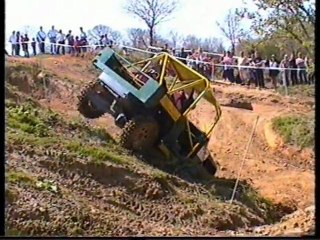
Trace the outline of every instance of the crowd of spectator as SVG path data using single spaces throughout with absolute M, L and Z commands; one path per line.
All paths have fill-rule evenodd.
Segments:
M 173 49 L 169 49 L 167 43 L 161 50 L 167 52 L 181 59 L 181 61 L 193 69 L 210 79 L 212 79 L 217 76 L 217 73 L 221 72 L 221 78 L 225 81 L 229 81 L 230 83 L 250 86 L 253 83 L 257 88 L 261 89 L 266 88 L 266 79 L 270 80 L 274 89 L 278 88 L 278 84 L 289 86 L 292 85 L 292 86 L 302 84 L 313 84 L 315 80 L 314 71 L 314 65 L 313 60 L 307 57 L 303 57 L 301 53 L 291 54 L 289 58 L 287 54 L 280 60 L 276 59 L 275 55 L 271 55 L 270 58 L 263 59 L 257 51 L 251 53 L 247 55 L 243 52 L 241 52 L 239 57 L 236 57 L 231 51 L 224 52 L 222 56 L 214 55 L 210 55 L 201 49 L 186 51 L 183 47 L 179 52 Z
M 41 26 L 35 37 L 29 38 L 28 34 L 22 34 L 18 31 L 13 31 L 11 37 L 10 35 L 9 41 L 11 44 L 11 56 L 21 56 L 21 48 L 24 57 L 30 57 L 29 48 L 31 44 L 32 51 L 32 55 L 42 54 L 46 53 L 45 42 L 48 40 L 50 43 L 50 54 L 54 55 L 59 54 L 65 54 L 78 55 L 87 51 L 86 45 L 88 45 L 87 36 L 86 32 L 80 26 L 80 32 L 79 36 L 74 36 L 71 29 L 66 34 L 61 30 L 57 31 L 53 25 L 47 33 L 44 31 L 42 26 Z M 109 46 L 113 44 L 111 39 L 109 41 L 107 34 L 103 34 L 100 38 L 99 44 L 104 46 L 108 45 Z M 38 45 L 38 53 L 36 45 Z
M 161 51 L 167 52 L 179 58 L 182 62 L 201 74 L 212 80 L 217 77 L 221 72 L 220 78 L 233 84 L 238 84 L 250 86 L 253 83 L 258 89 L 265 88 L 266 78 L 272 81 L 273 88 L 277 89 L 278 83 L 286 86 L 304 84 L 310 84 L 314 83 L 314 64 L 311 58 L 303 57 L 301 53 L 289 55 L 285 54 L 282 60 L 277 60 L 273 54 L 269 59 L 263 59 L 257 51 L 247 54 L 241 52 L 239 58 L 229 51 L 225 52 L 219 56 L 218 54 L 213 55 L 205 52 L 200 48 L 197 50 L 186 50 L 182 47 L 179 51 L 174 49 L 169 49 L 168 44 L 165 44 Z M 50 46 L 50 54 L 54 55 L 59 54 L 69 54 L 78 56 L 79 54 L 87 52 L 87 46 L 88 44 L 87 35 L 81 26 L 79 36 L 74 36 L 71 29 L 66 35 L 62 30 L 57 31 L 53 25 L 47 33 L 40 27 L 35 37 L 29 38 L 28 34 L 22 34 L 18 31 L 13 31 L 9 39 L 12 47 L 11 56 L 20 56 L 21 48 L 25 57 L 30 57 L 29 46 L 31 45 L 33 56 L 46 53 L 45 43 L 49 40 Z M 95 43 L 101 45 L 94 48 L 101 49 L 107 46 L 112 47 L 114 42 L 108 38 L 107 34 L 101 34 L 99 41 Z M 37 52 L 37 44 L 39 51 Z

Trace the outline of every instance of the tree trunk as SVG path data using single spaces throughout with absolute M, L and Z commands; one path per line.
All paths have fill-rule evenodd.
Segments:
M 235 43 L 232 43 L 232 49 L 231 50 L 234 55 L 235 53 Z
M 154 27 L 150 27 L 149 30 L 149 42 L 150 46 L 153 46 L 154 40 Z

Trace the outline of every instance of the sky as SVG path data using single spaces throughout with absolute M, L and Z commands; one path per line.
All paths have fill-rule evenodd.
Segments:
M 126 13 L 123 7 L 128 0 L 27 0 L 5 0 L 5 30 L 7 39 L 12 31 L 15 30 L 23 32 L 25 26 L 29 26 L 37 30 L 41 24 L 46 33 L 52 25 L 56 25 L 56 29 L 61 29 L 66 33 L 70 28 L 74 34 L 79 34 L 79 27 L 82 26 L 85 31 L 92 28 L 96 25 L 101 24 L 109 26 L 113 29 L 120 31 L 124 36 L 126 33 L 126 29 L 133 27 L 138 28 L 145 28 L 145 24 L 140 20 Z M 230 9 L 243 6 L 242 0 L 178 0 L 179 7 L 169 20 L 161 24 L 156 30 L 163 36 L 167 36 L 171 30 L 176 31 L 183 35 L 193 34 L 201 38 L 212 37 L 222 38 L 225 42 L 227 47 L 227 41 L 217 26 L 216 21 L 222 22 Z

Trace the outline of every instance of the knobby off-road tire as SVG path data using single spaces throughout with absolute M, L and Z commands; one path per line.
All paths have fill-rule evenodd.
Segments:
M 153 147 L 156 143 L 158 139 L 159 135 L 159 126 L 156 120 L 151 117 L 137 116 L 126 123 L 124 127 L 120 136 L 119 142 L 121 146 L 130 150 L 139 151 L 144 151 L 149 149 L 147 148 Z
M 93 93 L 99 94 L 98 90 L 102 88 L 101 87 L 99 83 L 95 81 L 94 81 L 92 82 L 91 82 L 83 89 L 78 97 L 78 101 L 77 108 L 80 113 L 85 117 L 91 119 L 98 118 L 102 116 L 105 112 L 95 109 L 93 105 L 92 107 L 91 101 L 89 99 L 88 94 Z

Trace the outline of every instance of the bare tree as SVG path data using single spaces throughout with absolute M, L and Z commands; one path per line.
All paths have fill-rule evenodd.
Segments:
M 216 22 L 216 23 L 227 39 L 230 41 L 231 45 L 232 51 L 235 52 L 236 43 L 240 41 L 241 37 L 243 37 L 245 35 L 244 31 L 241 27 L 241 19 L 237 14 L 230 10 L 229 11 L 229 12 L 225 19 L 223 23 Z
M 201 38 L 199 38 L 194 35 L 187 35 L 183 40 L 184 44 L 183 44 L 185 48 L 190 49 L 199 49 L 197 48 L 201 47 Z
M 203 49 L 210 52 L 223 52 L 223 50 L 221 51 L 221 46 L 223 46 L 223 43 L 221 39 L 215 38 L 207 38 L 203 40 L 201 46 Z
M 176 8 L 177 4 L 177 0 L 127 0 L 127 3 L 124 8 L 129 13 L 139 18 L 146 23 L 149 31 L 149 44 L 152 46 L 154 42 L 155 31 L 155 27 L 161 23 L 167 20 L 169 16 L 173 13 Z
M 181 35 L 179 35 L 179 33 L 175 31 L 170 31 L 169 35 L 171 39 L 172 47 L 175 49 L 182 39 Z
M 88 38 L 89 42 L 98 43 L 99 43 L 100 37 L 105 35 L 106 33 L 114 42 L 118 42 L 120 41 L 122 37 L 120 32 L 118 31 L 114 31 L 111 27 L 104 25 L 101 24 L 94 27 L 94 28 L 88 31 Z
M 148 46 L 147 41 L 148 43 L 148 35 L 147 31 L 139 28 L 131 28 L 127 30 L 128 38 L 129 38 L 131 42 L 133 47 L 146 47 Z
M 119 43 L 122 38 L 122 34 L 118 31 L 111 31 L 110 34 L 111 38 L 113 41 L 113 42 L 117 44 L 118 43 Z

